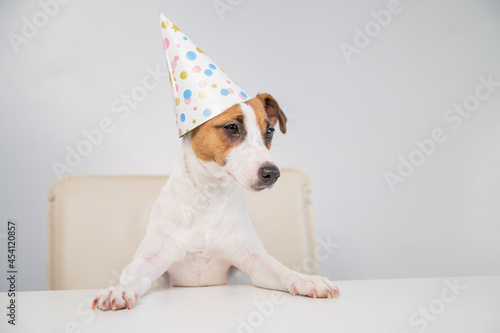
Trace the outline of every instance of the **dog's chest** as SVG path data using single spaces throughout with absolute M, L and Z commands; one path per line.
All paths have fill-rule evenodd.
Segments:
M 230 263 L 216 256 L 209 251 L 197 251 L 187 253 L 185 257 L 181 260 L 172 265 L 168 272 L 172 286 L 197 286 L 218 285 L 227 283 L 227 273 L 230 267 Z
M 213 263 L 214 260 L 217 260 L 215 256 L 208 251 L 197 251 L 193 252 L 188 252 L 181 262 L 184 265 L 192 265 L 197 267 L 201 267 Z
M 235 243 L 234 238 L 236 225 L 235 220 L 231 218 L 232 214 L 219 215 L 215 220 L 210 218 L 214 216 L 194 216 L 191 224 L 181 232 L 176 234 L 184 238 L 182 243 L 186 254 L 179 260 L 173 264 L 169 270 L 170 281 L 173 285 L 182 286 L 193 286 L 216 285 L 227 283 L 227 273 L 231 265 L 228 260 L 228 253 Z
M 182 223 L 168 226 L 165 228 L 178 239 L 183 246 L 186 253 L 191 253 L 193 259 L 212 257 L 220 253 L 221 248 L 226 248 L 231 245 L 232 240 L 242 226 L 241 222 L 248 213 L 244 199 L 241 193 L 237 192 L 230 196 L 222 198 L 212 197 L 210 204 L 202 210 L 195 209 L 191 210 L 187 209 L 183 214 Z
M 207 216 L 198 216 L 193 219 L 187 229 L 182 233 L 185 237 L 184 242 L 184 248 L 186 253 L 185 260 L 195 260 L 197 261 L 220 256 L 222 250 L 227 247 L 231 240 L 236 228 L 235 223 L 229 217 L 222 215 L 212 219 L 207 219 Z

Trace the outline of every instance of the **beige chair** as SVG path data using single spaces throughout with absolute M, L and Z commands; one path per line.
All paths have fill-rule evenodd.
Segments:
M 47 286 L 49 290 L 70 289 L 90 289 L 105 288 L 118 282 L 120 272 L 131 260 L 144 234 L 151 208 L 168 176 L 153 176 L 75 175 L 58 179 L 52 185 L 49 192 L 48 225 Z M 249 207 L 249 214 L 264 245 L 268 252 L 287 266 L 304 273 L 317 274 L 317 258 L 310 197 L 310 182 L 303 173 L 294 169 L 281 169 L 282 176 L 273 189 L 255 193 L 245 193 Z

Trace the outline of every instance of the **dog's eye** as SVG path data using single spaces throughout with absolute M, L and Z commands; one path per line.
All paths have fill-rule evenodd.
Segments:
M 225 129 L 228 133 L 233 135 L 238 134 L 238 129 L 237 125 L 233 124 L 230 124 L 224 127 Z
M 270 141 L 272 139 L 274 130 L 275 130 L 275 129 L 271 127 L 269 128 L 268 128 L 265 135 L 266 141 Z

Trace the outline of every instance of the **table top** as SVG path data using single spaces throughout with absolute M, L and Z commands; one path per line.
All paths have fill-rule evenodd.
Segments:
M 7 332 L 161 332 L 236 332 L 240 333 L 261 332 L 375 332 L 391 333 L 444 332 L 461 332 L 500 333 L 500 276 L 410 279 L 341 281 L 336 282 L 342 296 L 337 299 L 312 299 L 245 285 L 232 285 L 196 288 L 173 288 L 150 290 L 132 310 L 108 311 L 91 311 L 90 304 L 97 291 L 88 290 L 17 292 L 16 307 L 16 326 L 8 325 L 6 314 L 1 315 L 0 332 Z M 7 312 L 5 306 L 9 302 L 7 293 L 0 293 L 2 308 Z

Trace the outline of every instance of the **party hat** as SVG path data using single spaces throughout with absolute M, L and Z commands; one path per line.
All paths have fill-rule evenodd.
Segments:
M 180 137 L 201 124 L 218 115 L 236 103 L 247 100 L 248 96 L 239 86 L 177 27 L 161 13 L 160 14 L 164 46 L 166 54 L 172 88 L 177 125 Z

